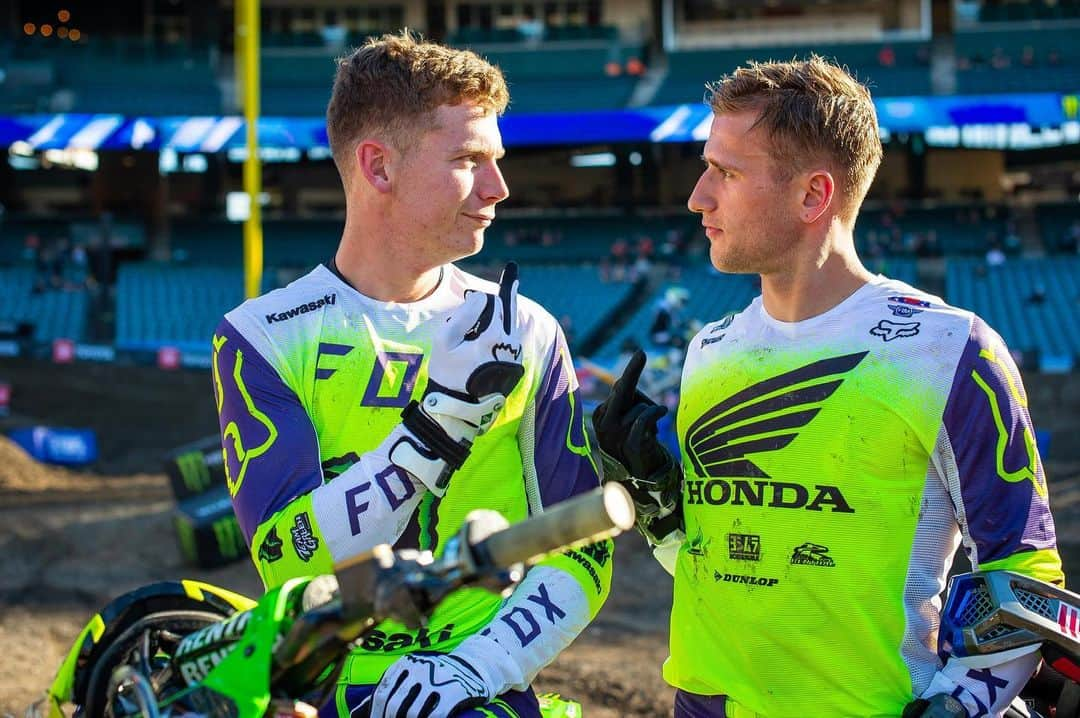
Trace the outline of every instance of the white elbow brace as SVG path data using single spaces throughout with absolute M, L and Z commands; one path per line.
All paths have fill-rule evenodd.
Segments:
M 453 472 L 460 468 L 469 455 L 473 441 L 490 427 L 505 403 L 505 396 L 497 393 L 490 394 L 473 403 L 444 393 L 429 393 L 419 402 L 411 402 L 402 413 L 404 427 L 409 431 L 390 447 L 389 456 L 391 462 L 407 471 L 437 496 L 444 495 Z

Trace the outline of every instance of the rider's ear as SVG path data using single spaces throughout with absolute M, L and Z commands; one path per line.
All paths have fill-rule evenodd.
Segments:
M 357 172 L 360 179 L 378 192 L 385 194 L 390 192 L 392 188 L 392 177 L 393 149 L 385 143 L 372 139 L 366 139 L 356 144 L 355 153 Z

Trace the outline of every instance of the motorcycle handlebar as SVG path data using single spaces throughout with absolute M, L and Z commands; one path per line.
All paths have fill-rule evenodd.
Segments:
M 633 503 L 627 491 L 620 484 L 611 483 L 555 505 L 543 512 L 494 533 L 472 545 L 472 551 L 478 566 L 504 568 L 523 562 L 527 563 L 558 549 L 597 541 L 617 534 L 632 527 L 635 516 Z

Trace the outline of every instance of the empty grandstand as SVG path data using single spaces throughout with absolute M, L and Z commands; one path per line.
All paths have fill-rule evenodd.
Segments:
M 1080 355 L 1080 322 L 1077 318 L 1080 307 L 1080 257 L 1065 257 L 1010 260 L 999 265 L 989 267 L 981 259 L 949 258 L 946 282 L 947 299 L 953 304 L 970 309 L 982 317 L 1000 333 L 1012 350 L 1026 353 L 1040 365 L 1058 370 L 1074 366 Z
M 1080 242 L 1080 59 L 1074 38 L 1080 30 L 1077 2 L 953 2 L 946 13 L 917 0 L 792 2 L 568 2 L 331 2 L 264 4 L 260 55 L 263 171 L 263 286 L 274 287 L 332 257 L 341 234 L 344 202 L 322 122 L 337 59 L 370 36 L 407 27 L 486 56 L 506 73 L 513 100 L 502 125 L 509 154 L 501 163 L 512 193 L 471 266 L 494 269 L 510 258 L 522 263 L 523 292 L 544 304 L 562 321 L 575 349 L 610 361 L 630 342 L 648 346 L 655 308 L 673 286 L 690 291 L 684 319 L 705 322 L 745 307 L 757 290 L 751 278 L 717 275 L 708 269 L 706 241 L 684 202 L 697 177 L 710 112 L 701 103 L 706 83 L 749 61 L 821 55 L 848 66 L 877 96 L 886 157 L 855 230 L 857 245 L 868 267 L 928 289 L 985 315 L 1035 366 L 1070 367 L 1077 359 L 1075 258 Z M 0 135 L 8 160 L 0 172 L 0 319 L 33 328 L 25 351 L 40 351 L 55 338 L 108 344 L 136 358 L 165 345 L 208 354 L 208 334 L 220 313 L 240 300 L 244 251 L 241 226 L 227 211 L 240 192 L 245 136 L 239 101 L 234 8 L 124 0 L 104 19 L 90 2 L 70 2 L 67 21 L 35 2 L 15 2 L 0 43 Z

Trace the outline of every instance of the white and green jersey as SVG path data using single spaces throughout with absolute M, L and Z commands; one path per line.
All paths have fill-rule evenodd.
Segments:
M 705 326 L 690 345 L 683 373 L 677 432 L 683 454 L 686 539 L 677 556 L 669 658 L 663 673 L 672 685 L 698 696 L 726 695 L 748 713 L 770 717 L 898 716 L 911 698 L 924 692 L 942 665 L 935 650 L 941 591 L 956 548 L 962 542 L 975 568 L 1015 570 L 1049 582 L 1063 580 L 1046 486 L 1019 373 L 1001 339 L 978 318 L 906 285 L 878 276 L 827 313 L 796 323 L 777 322 L 764 309 L 760 297 L 742 312 Z
M 475 441 L 469 458 L 454 475 L 444 498 L 436 498 L 375 450 L 401 422 L 401 409 L 424 392 L 432 337 L 469 290 L 497 293 L 497 287 L 448 264 L 434 293 L 421 301 L 404 304 L 376 301 L 357 292 L 333 270 L 331 262 L 281 289 L 246 302 L 226 315 L 214 337 L 214 374 L 227 478 L 237 516 L 264 584 L 272 588 L 290 577 L 331 572 L 333 563 L 382 542 L 440 552 L 472 509 L 496 509 L 512 523 L 599 484 L 586 437 L 576 379 L 563 335 L 554 319 L 537 304 L 521 296 L 518 303 L 525 372 L 493 426 Z M 342 674 L 345 682 L 376 683 L 389 663 L 414 650 L 448 651 L 490 622 L 501 606 L 500 598 L 477 588 L 456 592 L 436 610 L 427 628 L 415 632 L 389 622 L 368 635 Z M 505 629 L 527 644 L 550 616 L 573 618 L 573 634 L 601 607 L 611 583 L 610 542 L 552 557 L 534 571 L 547 582 L 539 587 L 548 603 L 535 616 L 519 607 Z

